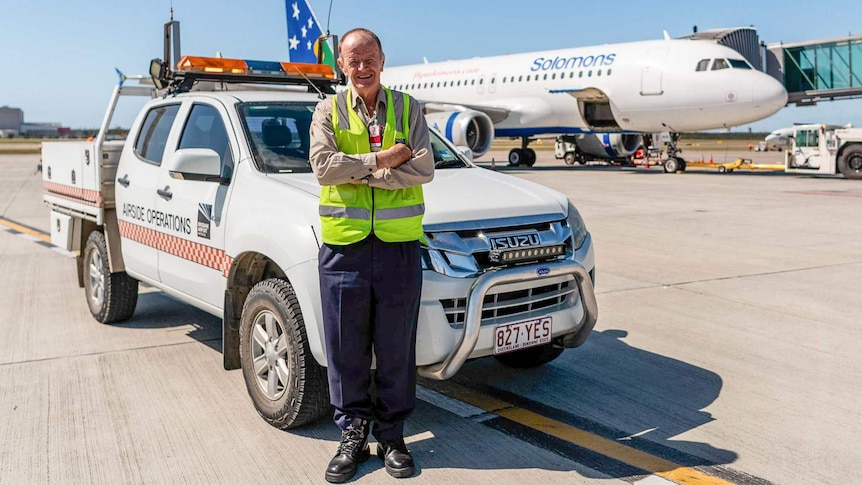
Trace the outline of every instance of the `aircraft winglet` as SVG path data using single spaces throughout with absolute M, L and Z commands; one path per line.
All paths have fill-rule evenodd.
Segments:
M 666 30 L 663 30 L 664 41 L 665 40 L 671 40 L 671 38 L 669 34 Z

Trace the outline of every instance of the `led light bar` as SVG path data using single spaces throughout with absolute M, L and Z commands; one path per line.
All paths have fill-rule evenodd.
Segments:
M 319 64 L 263 61 L 217 58 L 194 56 L 183 56 L 176 67 L 180 72 L 243 75 L 247 75 L 251 77 L 268 76 L 299 77 L 306 77 L 310 79 L 319 79 L 336 80 L 336 75 L 328 64 Z
M 489 258 L 492 262 L 505 264 L 540 259 L 545 259 L 566 254 L 566 244 L 561 245 L 537 247 L 516 249 L 503 251 L 499 250 L 494 250 L 489 253 Z

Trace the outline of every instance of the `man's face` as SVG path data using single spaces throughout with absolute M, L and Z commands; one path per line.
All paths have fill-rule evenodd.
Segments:
M 373 38 L 358 34 L 351 34 L 342 44 L 338 64 L 356 90 L 361 94 L 366 93 L 370 94 L 376 93 L 380 86 L 380 73 L 383 69 L 384 57 Z

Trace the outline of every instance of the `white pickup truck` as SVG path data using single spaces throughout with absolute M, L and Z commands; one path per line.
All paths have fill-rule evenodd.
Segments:
M 181 62 L 169 91 L 157 91 L 152 85 L 116 86 L 100 131 L 93 141 L 45 142 L 42 147 L 44 200 L 51 209 L 52 242 L 68 250 L 77 252 L 78 279 L 94 319 L 107 324 L 133 318 L 140 281 L 223 319 L 223 352 L 225 369 L 242 368 L 248 391 L 257 410 L 272 425 L 286 429 L 316 420 L 329 409 L 317 264 L 320 235 L 318 200 L 320 188 L 308 162 L 308 130 L 320 87 L 327 87 L 318 77 L 319 66 L 291 80 L 306 85 L 262 90 L 185 90 L 205 79 L 193 62 Z M 433 130 L 431 138 L 437 168 L 434 181 L 425 187 L 427 213 L 424 220 L 428 245 L 423 248 L 424 276 L 416 351 L 419 374 L 434 379 L 448 379 L 469 359 L 493 355 L 505 364 L 518 367 L 538 366 L 556 358 L 564 348 L 582 345 L 598 318 L 594 289 L 594 257 L 591 237 L 574 205 L 558 192 L 524 180 L 477 167 Z M 136 118 L 125 141 L 104 141 L 118 97 L 127 94 L 153 96 Z M 212 59 L 205 63 L 210 73 L 213 64 L 230 60 Z M 233 66 L 231 81 L 237 81 L 239 69 Z

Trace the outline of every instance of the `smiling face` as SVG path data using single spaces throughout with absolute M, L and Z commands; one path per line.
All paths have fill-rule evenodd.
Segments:
M 360 32 L 354 32 L 348 34 L 342 41 L 340 47 L 340 56 L 337 61 L 340 68 L 345 74 L 356 91 L 367 102 L 376 97 L 380 87 L 380 75 L 384 65 L 384 56 L 377 43 L 370 35 Z

